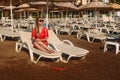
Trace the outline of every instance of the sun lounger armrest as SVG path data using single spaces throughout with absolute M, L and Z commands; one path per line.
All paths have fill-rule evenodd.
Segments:
M 65 43 L 70 44 L 68 45 L 74 46 L 72 42 L 69 40 L 64 40 L 61 42 Z
M 61 51 L 53 44 L 49 43 L 49 47 L 52 48 L 57 51 Z

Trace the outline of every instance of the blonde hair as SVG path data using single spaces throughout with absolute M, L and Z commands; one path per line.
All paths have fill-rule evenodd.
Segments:
M 38 16 L 36 19 L 36 23 L 35 21 L 36 25 L 36 34 L 39 34 L 39 27 L 38 22 L 40 18 Z

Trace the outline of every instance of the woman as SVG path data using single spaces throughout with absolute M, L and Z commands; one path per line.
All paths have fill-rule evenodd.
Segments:
M 43 25 L 44 20 L 40 18 L 36 18 L 36 26 L 32 31 L 32 38 L 34 47 L 42 51 L 49 53 L 54 53 L 54 50 L 50 49 L 48 46 L 48 41 L 47 43 L 48 35 L 48 31 Z

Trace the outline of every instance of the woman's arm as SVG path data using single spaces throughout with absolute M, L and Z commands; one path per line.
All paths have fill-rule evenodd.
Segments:
M 45 39 L 38 39 L 42 41 L 47 41 L 48 37 L 43 38 Z

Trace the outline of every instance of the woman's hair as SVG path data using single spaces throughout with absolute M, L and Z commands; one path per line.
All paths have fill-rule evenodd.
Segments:
M 36 25 L 36 34 L 39 34 L 39 27 L 38 22 L 40 18 L 38 16 L 36 19 L 36 23 L 35 21 Z

